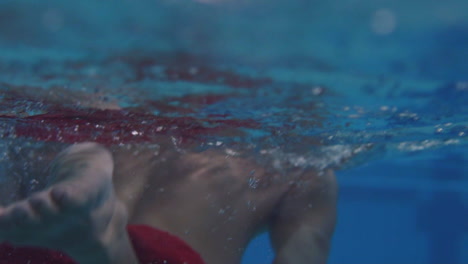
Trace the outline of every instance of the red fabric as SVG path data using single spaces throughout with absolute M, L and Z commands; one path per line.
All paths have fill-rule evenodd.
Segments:
M 139 260 L 141 264 L 157 264 L 161 263 L 174 264 L 204 264 L 204 262 L 198 253 L 194 251 L 191 247 L 182 240 L 175 236 L 163 231 L 157 230 L 148 226 L 138 225 L 140 226 L 128 226 L 127 229 L 134 248 L 137 253 Z
M 205 264 L 199 254 L 183 241 L 177 237 L 166 232 L 142 225 L 134 225 L 126 227 L 138 258 L 141 264 Z M 6 244 L 0 244 L 0 264 L 77 264 L 73 260 L 64 254 L 53 250 L 27 247 L 16 247 Z

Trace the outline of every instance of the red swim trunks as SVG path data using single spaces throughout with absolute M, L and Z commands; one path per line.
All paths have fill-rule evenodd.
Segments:
M 199 254 L 183 241 L 177 237 L 166 232 L 142 225 L 129 225 L 127 229 L 135 251 L 141 264 L 204 264 Z M 72 259 L 62 253 L 53 250 L 27 247 L 16 247 L 6 244 L 0 244 L 0 264 L 77 264 Z

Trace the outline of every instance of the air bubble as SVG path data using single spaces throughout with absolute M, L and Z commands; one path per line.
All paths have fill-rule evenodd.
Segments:
M 253 177 L 249 177 L 248 180 L 248 184 L 250 188 L 254 189 L 258 188 L 259 184 L 259 179 L 257 179 Z
M 324 88 L 319 86 L 315 86 L 317 87 L 313 87 L 311 92 L 312 92 L 313 95 L 316 96 L 322 95 L 324 92 Z

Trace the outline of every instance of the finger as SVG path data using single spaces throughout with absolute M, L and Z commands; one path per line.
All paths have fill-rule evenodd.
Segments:
M 29 204 L 29 203 L 25 202 L 21 202 L 15 205 L 14 205 L 12 209 L 11 210 L 11 216 L 10 220 L 14 225 L 19 226 L 35 224 L 37 221 L 37 217 L 32 209 Z
M 47 192 L 42 192 L 38 194 L 34 195 L 30 198 L 29 197 L 28 201 L 31 207 L 38 217 L 42 219 L 50 217 L 56 214 L 58 210 L 57 207 L 52 200 L 51 194 L 48 190 Z
M 11 212 L 10 208 L 1 208 L 0 211 L 0 229 L 4 229 L 8 226 L 5 225 L 9 225 L 11 222 Z
M 56 186 L 51 189 L 51 194 L 52 200 L 60 211 L 64 211 L 76 209 L 78 207 L 79 203 L 73 196 L 72 192 L 73 186 L 68 185 L 66 186 Z

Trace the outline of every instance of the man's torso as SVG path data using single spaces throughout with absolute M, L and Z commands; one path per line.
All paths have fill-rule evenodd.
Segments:
M 117 194 L 129 208 L 130 216 L 130 223 L 148 224 L 177 235 L 197 250 L 208 263 L 239 263 L 243 252 L 249 241 L 260 231 L 265 228 L 273 217 L 275 207 L 289 188 L 289 183 L 277 174 L 269 173 L 252 161 L 213 150 L 197 153 L 183 153 L 168 149 L 161 149 L 156 152 L 152 148 L 140 149 L 119 150 L 114 152 L 116 166 L 114 174 Z

